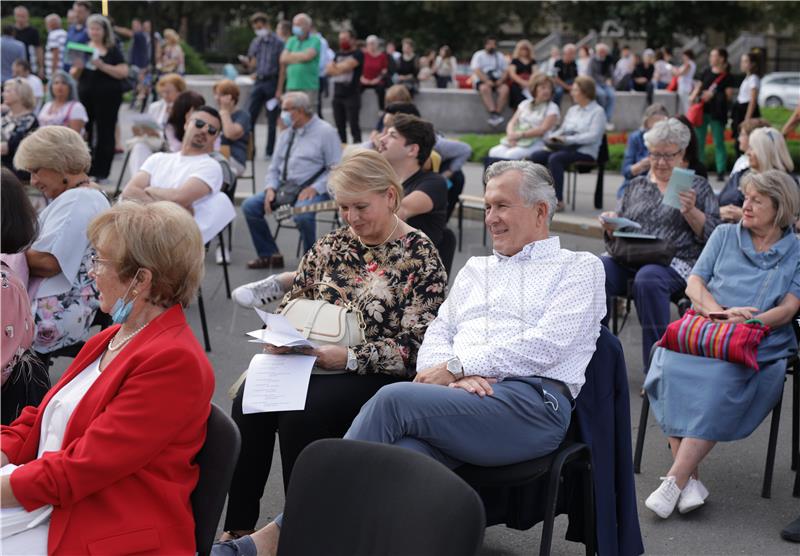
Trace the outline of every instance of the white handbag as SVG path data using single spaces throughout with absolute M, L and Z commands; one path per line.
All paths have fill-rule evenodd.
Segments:
M 333 284 L 325 282 L 316 282 L 298 291 L 297 291 L 283 309 L 281 313 L 305 338 L 315 343 L 351 347 L 365 343 L 365 325 L 362 313 L 347 297 L 344 291 L 339 287 Z M 336 290 L 343 302 L 343 305 L 336 305 L 320 299 L 307 299 L 298 297 L 304 293 L 313 289 L 318 286 L 324 286 Z

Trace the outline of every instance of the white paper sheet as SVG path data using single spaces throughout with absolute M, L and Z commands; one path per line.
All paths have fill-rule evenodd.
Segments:
M 8 508 L 3 508 L 0 512 L 0 538 L 6 538 L 20 532 L 30 529 L 39 525 L 47 520 L 52 512 L 53 507 L 50 505 L 46 505 L 29 512 L 20 507 Z M 8 464 L 0 469 L 0 476 L 10 475 L 18 466 L 13 464 Z
M 284 316 L 265 312 L 255 308 L 257 313 L 268 328 L 255 330 L 247 333 L 247 335 L 253 337 L 259 342 L 281 347 L 317 347 L 301 335 Z
M 253 358 L 247 371 L 247 379 L 245 383 L 242 406 L 244 414 L 264 412 L 304 410 L 310 376 L 316 357 L 304 355 L 287 355 L 257 354 Z
M 662 203 L 680 210 L 681 206 L 679 197 L 679 193 L 686 191 L 692 188 L 693 178 L 695 174 L 694 170 L 679 168 L 674 168 L 663 197 Z

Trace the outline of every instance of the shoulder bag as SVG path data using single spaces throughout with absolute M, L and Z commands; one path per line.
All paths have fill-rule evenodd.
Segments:
M 280 313 L 306 338 L 316 343 L 349 347 L 355 346 L 365 343 L 365 325 L 362 312 L 347 297 L 344 291 L 336 285 L 326 282 L 316 282 L 296 292 Z M 320 299 L 308 299 L 299 297 L 304 293 L 312 290 L 318 286 L 324 286 L 335 290 L 342 300 L 343 305 L 336 305 Z
M 676 253 L 675 247 L 667 241 L 662 239 L 644 239 L 606 236 L 606 249 L 614 261 L 627 268 L 636 270 L 648 264 L 656 264 L 664 266 L 669 266 Z
M 703 125 L 703 118 L 705 101 L 702 100 L 691 105 L 687 111 L 686 117 L 694 127 L 699 127 Z M 724 72 L 717 77 L 709 88 L 710 91 L 715 88 L 728 74 Z
M 293 131 L 289 141 L 281 175 L 281 181 L 276 191 L 275 198 L 271 204 L 273 210 L 285 205 L 294 206 L 301 191 L 306 187 L 313 183 L 328 167 L 324 166 L 308 179 L 301 183 L 287 179 L 289 158 L 294 140 L 296 131 Z

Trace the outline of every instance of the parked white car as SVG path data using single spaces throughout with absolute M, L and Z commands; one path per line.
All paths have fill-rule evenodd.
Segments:
M 758 100 L 760 106 L 777 107 L 783 106 L 790 109 L 794 109 L 800 101 L 800 72 L 776 72 L 765 75 L 761 80 L 761 85 Z

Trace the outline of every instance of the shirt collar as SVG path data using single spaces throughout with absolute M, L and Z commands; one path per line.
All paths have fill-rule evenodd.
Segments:
M 294 129 L 295 134 L 302 136 L 306 134 L 313 126 L 319 118 L 315 113 L 311 118 L 303 127 Z
M 516 261 L 531 260 L 535 258 L 546 258 L 556 255 L 560 250 L 560 241 L 558 236 L 553 236 L 546 239 L 532 242 L 524 246 L 519 252 L 512 256 L 507 256 L 493 250 L 494 256 L 500 261 Z

